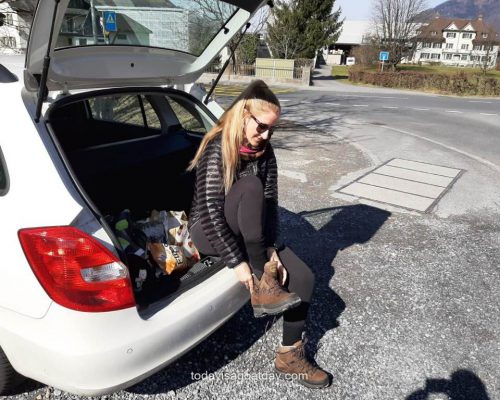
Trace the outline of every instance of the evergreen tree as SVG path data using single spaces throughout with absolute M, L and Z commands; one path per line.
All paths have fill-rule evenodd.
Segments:
M 336 42 L 340 34 L 343 21 L 340 21 L 341 10 L 333 11 L 335 0 L 292 0 L 290 1 L 277 1 L 272 11 L 271 17 L 268 23 L 268 42 L 274 57 L 290 59 L 300 57 L 313 59 L 318 49 Z

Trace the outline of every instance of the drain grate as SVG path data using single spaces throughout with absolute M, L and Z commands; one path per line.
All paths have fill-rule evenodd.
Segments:
M 460 177 L 464 170 L 402 159 L 392 159 L 351 183 L 337 190 L 337 192 L 418 211 L 423 212 L 429 212 Z

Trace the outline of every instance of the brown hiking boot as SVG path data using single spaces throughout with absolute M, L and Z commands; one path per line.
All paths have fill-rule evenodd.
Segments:
M 262 317 L 266 315 L 274 315 L 279 314 L 289 309 L 297 306 L 301 303 L 301 299 L 297 294 L 289 292 L 279 284 L 277 273 L 277 261 L 268 261 L 264 267 L 264 272 L 260 280 L 260 281 L 254 276 L 254 289 L 251 295 L 251 303 L 253 307 L 255 317 Z
M 330 385 L 329 375 L 318 367 L 309 362 L 305 356 L 304 343 L 301 339 L 291 346 L 284 346 L 280 345 L 276 352 L 275 365 L 275 371 L 287 380 L 293 379 L 305 386 L 311 388 L 324 388 Z

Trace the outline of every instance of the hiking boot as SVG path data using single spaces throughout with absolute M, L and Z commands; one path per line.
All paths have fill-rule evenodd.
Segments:
M 289 309 L 297 306 L 301 303 L 301 299 L 297 294 L 289 292 L 279 284 L 278 280 L 277 267 L 278 263 L 275 261 L 268 261 L 264 267 L 264 272 L 260 281 L 254 276 L 254 289 L 251 295 L 251 303 L 253 307 L 255 317 L 262 317 L 268 315 L 274 315 L 279 314 Z
M 303 385 L 310 388 L 324 388 L 330 385 L 329 375 L 306 359 L 304 346 L 305 342 L 300 339 L 291 346 L 286 346 L 280 345 L 276 352 L 275 365 L 275 371 L 282 377 L 288 380 L 294 380 Z

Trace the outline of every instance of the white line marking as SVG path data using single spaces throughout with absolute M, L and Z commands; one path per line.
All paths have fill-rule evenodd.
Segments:
M 498 116 L 498 114 L 488 113 L 480 113 L 481 115 L 490 116 Z
M 328 105 L 336 106 L 340 106 L 342 105 L 338 103 L 334 103 L 326 102 L 323 104 Z
M 383 108 L 388 109 L 399 109 L 399 107 L 391 106 L 383 106 Z
M 353 107 L 368 107 L 368 105 L 353 105 Z
M 492 102 L 490 101 L 468 101 L 471 103 L 479 103 L 488 104 L 492 104 Z
M 447 113 L 462 113 L 464 112 L 453 110 L 446 110 Z
M 390 127 L 391 126 L 385 126 L 384 128 L 400 133 L 408 135 L 419 139 L 424 140 L 443 147 L 461 154 L 477 161 L 492 168 L 493 169 L 500 172 L 500 166 L 497 165 L 485 159 L 475 155 L 469 153 L 459 149 L 455 147 L 449 146 L 445 144 L 426 137 L 421 136 L 417 134 Z
M 279 99 L 280 102 L 288 102 L 292 100 L 289 99 Z
M 413 110 L 422 111 L 429 111 L 429 109 L 427 108 L 413 108 Z
M 350 97 L 367 98 L 386 99 L 393 99 L 406 100 L 409 98 L 399 97 L 381 96 L 375 96 L 357 95 L 341 95 L 338 97 Z

